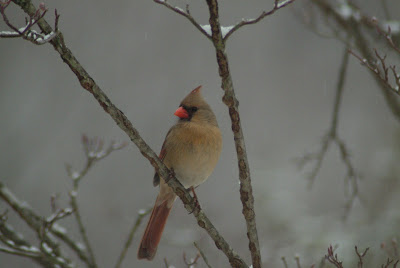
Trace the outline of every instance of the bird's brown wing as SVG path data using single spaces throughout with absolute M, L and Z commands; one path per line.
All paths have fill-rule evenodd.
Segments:
M 165 146 L 166 141 L 168 136 L 173 128 L 171 128 L 168 132 L 163 143 L 159 156 L 160 160 L 163 161 L 167 153 Z M 153 183 L 154 187 L 159 185 L 160 181 L 160 178 L 158 173 L 156 171 L 153 178 Z

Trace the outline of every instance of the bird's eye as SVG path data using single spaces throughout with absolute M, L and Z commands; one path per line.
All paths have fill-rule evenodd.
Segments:
M 195 112 L 199 109 L 196 107 L 192 107 L 190 108 L 191 112 Z

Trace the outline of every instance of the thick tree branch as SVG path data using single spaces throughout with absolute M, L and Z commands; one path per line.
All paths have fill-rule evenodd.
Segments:
M 60 55 L 63 61 L 67 64 L 77 77 L 82 87 L 92 94 L 101 106 L 112 118 L 121 129 L 128 135 L 131 140 L 138 148 L 144 157 L 146 157 L 161 177 L 166 178 L 168 184 L 180 198 L 183 201 L 185 208 L 195 216 L 200 227 L 206 230 L 210 236 L 215 242 L 216 246 L 227 256 L 232 266 L 237 267 L 247 267 L 244 261 L 237 255 L 226 241 L 219 233 L 201 209 L 195 206 L 194 200 L 190 194 L 174 176 L 170 176 L 171 173 L 150 147 L 144 141 L 128 119 L 110 100 L 86 71 L 65 44 L 62 33 L 58 31 L 57 36 L 50 41 L 54 48 Z M 30 0 L 13 0 L 13 2 L 22 8 L 24 12 L 30 15 L 35 13 L 36 9 Z M 53 31 L 52 27 L 43 18 L 38 21 L 38 25 L 43 32 L 47 34 Z
M 238 107 L 239 103 L 235 96 L 233 84 L 229 68 L 228 58 L 225 49 L 225 43 L 221 31 L 221 26 L 219 20 L 218 2 L 215 0 L 207 0 L 207 4 L 209 8 L 209 12 L 210 16 L 209 21 L 212 32 L 212 41 L 216 50 L 216 56 L 219 69 L 219 74 L 221 78 L 222 82 L 221 86 L 224 91 L 223 101 L 228 107 L 235 144 L 238 160 L 240 187 L 240 194 L 243 207 L 242 212 L 246 220 L 247 234 L 249 241 L 249 247 L 251 254 L 253 267 L 257 268 L 261 266 L 261 258 L 256 223 L 254 205 L 254 200 L 251 182 L 250 172 L 244 137 L 241 125 Z

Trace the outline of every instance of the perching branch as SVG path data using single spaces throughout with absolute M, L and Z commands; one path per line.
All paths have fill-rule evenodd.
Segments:
M 274 1 L 274 8 L 268 12 L 263 12 L 257 19 L 243 21 L 232 27 L 223 27 L 226 33 L 222 33 L 222 28 L 219 19 L 218 0 L 206 0 L 210 16 L 209 20 L 211 32 L 211 39 L 209 34 L 197 22 L 193 21 L 193 17 L 188 17 L 189 13 L 188 8 L 186 14 L 182 9 L 171 6 L 164 1 L 158 0 L 153 1 L 164 5 L 175 12 L 189 19 L 207 38 L 211 40 L 215 48 L 217 61 L 219 68 L 219 72 L 222 82 L 221 88 L 224 90 L 223 102 L 228 106 L 237 154 L 238 159 L 241 201 L 243 205 L 243 214 L 246 221 L 247 231 L 247 235 L 249 239 L 249 247 L 251 254 L 253 267 L 261 267 L 261 258 L 255 218 L 254 203 L 254 198 L 252 192 L 251 179 L 247 155 L 244 138 L 241 126 L 238 107 L 239 103 L 234 92 L 233 83 L 229 69 L 228 57 L 225 51 L 226 42 L 230 35 L 244 25 L 255 24 L 267 16 L 272 14 L 279 9 L 284 7 L 295 1 L 293 0 L 288 0 L 280 2 L 277 0 Z
M 185 208 L 195 216 L 200 227 L 206 230 L 210 236 L 215 242 L 216 246 L 226 255 L 233 267 L 247 267 L 244 261 L 237 255 L 226 241 L 219 233 L 201 209 L 195 206 L 195 202 L 190 194 L 176 178 L 171 173 L 150 147 L 144 141 L 128 119 L 110 100 L 100 88 L 93 79 L 81 65 L 66 45 L 62 33 L 59 31 L 57 35 L 49 42 L 59 54 L 64 62 L 67 64 L 77 77 L 82 87 L 92 94 L 106 113 L 108 113 L 116 123 L 129 137 L 156 170 L 161 177 L 166 178 L 168 184 L 180 198 L 184 204 Z M 37 10 L 30 0 L 13 0 L 15 4 L 21 7 L 26 14 L 33 15 Z M 40 29 L 46 34 L 54 31 L 44 18 L 37 22 Z

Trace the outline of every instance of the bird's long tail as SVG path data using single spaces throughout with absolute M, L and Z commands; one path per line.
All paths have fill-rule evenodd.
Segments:
M 159 243 L 169 214 L 172 208 L 172 203 L 169 199 L 163 200 L 160 204 L 160 196 L 158 196 L 154 207 L 148 223 L 141 241 L 140 246 L 138 252 L 138 259 L 143 259 L 152 260 L 156 254 L 157 248 Z

